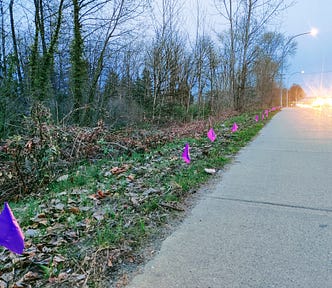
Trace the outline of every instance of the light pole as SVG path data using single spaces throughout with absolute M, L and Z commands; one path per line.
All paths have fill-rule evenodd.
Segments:
M 318 30 L 316 28 L 312 28 L 310 31 L 294 35 L 295 36 L 290 37 L 284 46 L 282 54 L 281 63 L 281 67 L 280 86 L 280 104 L 281 108 L 283 106 L 282 103 L 283 85 L 283 68 L 285 55 L 287 46 L 289 45 L 292 40 L 298 37 L 306 35 L 316 36 L 318 34 Z

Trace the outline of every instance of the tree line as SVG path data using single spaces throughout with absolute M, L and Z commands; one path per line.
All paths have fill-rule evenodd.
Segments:
M 195 35 L 190 37 L 183 26 L 183 1 L 176 0 L 0 0 L 0 139 L 20 131 L 20 123 L 42 104 L 49 109 L 54 123 L 92 126 L 102 119 L 107 125 L 113 126 L 152 121 L 161 123 L 175 119 L 185 120 L 219 114 L 226 109 L 241 110 L 279 105 L 281 68 L 286 62 L 288 56 L 295 53 L 296 43 L 277 30 L 281 16 L 287 8 L 287 0 L 214 0 L 214 9 L 226 25 L 214 27 L 213 32 L 206 30 L 204 16 L 197 3 Z

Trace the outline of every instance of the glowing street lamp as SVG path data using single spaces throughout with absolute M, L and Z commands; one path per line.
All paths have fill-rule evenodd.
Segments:
M 318 33 L 318 29 L 314 28 L 313 27 L 310 31 L 294 35 L 295 36 L 290 37 L 284 46 L 284 49 L 282 55 L 281 69 L 281 73 L 280 93 L 280 106 L 282 107 L 282 94 L 283 73 L 283 67 L 286 49 L 285 48 L 289 45 L 292 40 L 298 37 L 306 35 L 310 35 L 313 37 L 315 37 Z M 288 103 L 287 104 L 288 106 Z
M 310 35 L 314 37 L 317 36 L 318 32 L 318 29 L 316 28 L 312 28 L 310 31 Z

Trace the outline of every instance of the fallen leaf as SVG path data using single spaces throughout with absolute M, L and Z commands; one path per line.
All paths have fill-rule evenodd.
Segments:
M 131 174 L 127 176 L 127 179 L 131 181 L 134 181 L 135 177 L 135 175 Z
M 32 144 L 33 144 L 32 140 L 30 140 L 26 143 L 25 148 L 30 152 L 32 149 Z
M 30 271 L 26 273 L 23 277 L 23 281 L 27 282 L 39 279 L 40 278 L 42 277 L 36 272 L 35 272 Z
M 126 260 L 130 263 L 134 263 L 134 261 L 135 261 L 133 257 L 130 257 Z
M 46 218 L 46 214 L 45 213 L 41 213 L 37 215 L 37 218 Z
M 117 249 L 110 251 L 110 255 L 108 259 L 108 267 L 113 267 L 113 263 L 114 263 L 119 260 L 118 259 L 121 254 L 121 253 L 120 249 Z
M 14 288 L 25 288 L 28 286 L 20 281 L 17 282 L 11 287 Z
M 75 214 L 79 214 L 80 213 L 80 209 L 77 207 L 71 206 L 69 209 L 70 212 Z
M 103 199 L 109 195 L 110 195 L 110 191 L 105 191 L 105 192 L 99 189 L 98 191 L 97 189 L 97 192 L 88 196 L 88 198 L 95 200 L 98 200 Z
M 67 279 L 69 275 L 65 272 L 63 272 L 59 274 L 58 277 L 51 277 L 48 279 L 49 283 L 58 283 L 63 281 Z
M 97 211 L 93 213 L 93 217 L 97 220 L 100 221 L 104 219 L 104 212 L 100 211 Z
M 63 256 L 57 255 L 55 255 L 53 259 L 53 262 L 59 264 L 57 263 L 61 263 L 65 261 L 66 260 Z
M 127 274 L 123 274 L 121 278 L 120 278 L 116 284 L 116 288 L 120 288 L 125 286 L 129 283 L 128 276 Z
M 105 198 L 106 197 L 105 193 L 101 190 L 98 190 L 97 193 L 98 197 L 101 198 Z
M 137 207 L 139 204 L 138 199 L 135 197 L 131 197 L 130 200 L 132 202 L 133 206 Z
M 117 167 L 117 166 L 112 168 L 110 171 L 112 174 L 117 175 L 125 172 L 131 167 L 127 164 L 126 164 L 121 167 Z
M 39 224 L 46 226 L 47 226 L 48 222 L 47 218 L 46 220 L 46 215 L 43 213 L 40 214 L 36 216 L 37 217 L 30 219 L 37 225 L 33 225 L 34 228 L 38 226 L 39 226 Z

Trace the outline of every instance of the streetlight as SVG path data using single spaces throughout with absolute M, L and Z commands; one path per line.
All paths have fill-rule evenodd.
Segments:
M 280 106 L 282 107 L 282 97 L 283 91 L 282 86 L 283 80 L 283 68 L 285 55 L 287 46 L 289 45 L 292 40 L 298 37 L 306 35 L 310 35 L 314 37 L 318 34 L 318 29 L 314 28 L 313 27 L 310 31 L 298 34 L 295 35 L 289 38 L 285 45 L 282 54 L 281 65 L 281 69 L 280 86 Z

